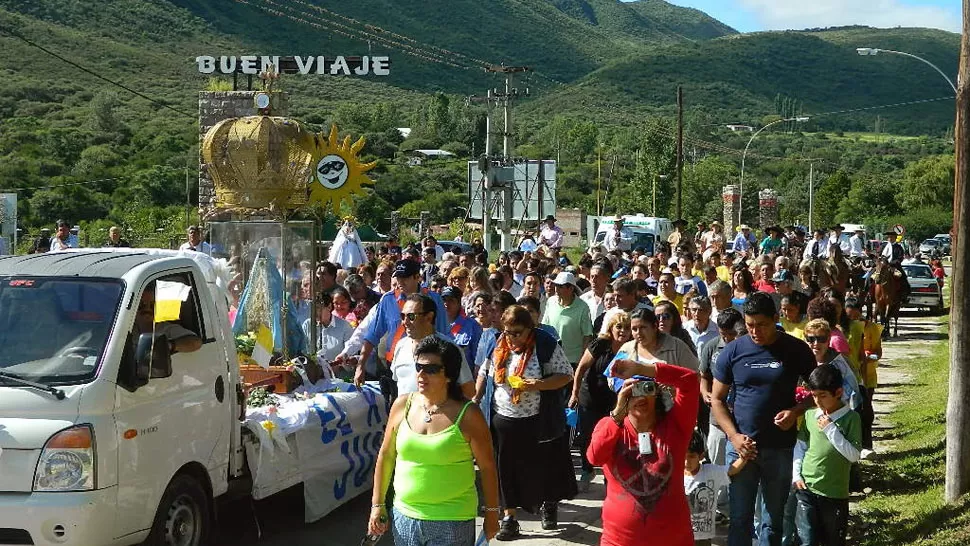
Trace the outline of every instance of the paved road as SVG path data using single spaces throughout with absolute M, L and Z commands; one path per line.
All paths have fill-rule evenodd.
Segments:
M 370 508 L 370 494 L 363 494 L 314 524 L 303 524 L 302 488 L 296 487 L 262 501 L 236 501 L 220 505 L 220 544 L 243 546 L 357 546 L 363 537 Z M 554 546 L 599 544 L 600 512 L 605 492 L 602 476 L 598 475 L 589 492 L 560 506 L 560 529 L 556 531 L 542 531 L 536 518 L 523 513 L 522 526 L 525 537 L 511 544 Z M 877 389 L 875 401 L 877 438 L 886 425 L 882 420 L 891 409 L 897 390 L 892 388 L 909 380 L 894 368 L 893 360 L 920 355 L 922 342 L 945 337 L 940 331 L 936 317 L 928 317 L 906 310 L 900 319 L 899 336 L 885 343 L 885 359 L 880 364 L 880 381 L 882 388 Z M 393 545 L 388 535 L 379 544 L 387 546 Z M 715 541 L 716 546 L 724 546 L 723 537 Z M 877 443 L 877 451 L 887 447 Z M 263 537 L 257 538 L 258 528 Z

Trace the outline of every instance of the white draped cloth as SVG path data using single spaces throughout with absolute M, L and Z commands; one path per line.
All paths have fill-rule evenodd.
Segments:
M 328 259 L 331 263 L 338 264 L 345 269 L 355 268 L 360 265 L 366 263 L 367 259 L 365 251 L 355 227 L 349 222 L 345 222 L 337 234 L 331 247 Z

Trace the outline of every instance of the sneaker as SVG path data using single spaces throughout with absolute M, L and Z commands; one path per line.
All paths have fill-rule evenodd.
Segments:
M 552 502 L 543 502 L 540 508 L 541 521 L 541 525 L 544 530 L 555 530 L 558 526 L 557 518 L 558 512 L 558 503 Z
M 517 539 L 521 536 L 519 523 L 513 518 L 505 517 L 500 523 L 500 529 L 496 535 L 494 540 L 503 541 L 509 541 Z
M 594 476 L 593 472 L 583 470 L 578 484 L 578 491 L 581 493 L 587 493 L 590 489 L 591 483 Z

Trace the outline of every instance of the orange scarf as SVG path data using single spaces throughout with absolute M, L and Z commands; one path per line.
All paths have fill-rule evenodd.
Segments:
M 503 334 L 499 339 L 493 352 L 494 374 L 494 380 L 496 384 L 502 384 L 506 383 L 508 374 L 508 363 L 510 362 L 513 351 L 507 337 Z M 535 348 L 535 333 L 533 329 L 529 334 L 525 342 L 526 349 L 522 354 L 517 366 L 512 375 L 522 377 L 526 366 L 531 358 Z M 521 393 L 521 389 L 513 388 L 511 398 L 512 404 L 519 404 Z

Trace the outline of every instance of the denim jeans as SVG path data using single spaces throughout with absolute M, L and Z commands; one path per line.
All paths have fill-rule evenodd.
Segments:
M 395 546 L 472 546 L 475 542 L 476 523 L 474 519 L 462 521 L 434 521 L 413 519 L 400 513 L 395 509 L 392 514 L 392 532 Z
M 793 455 L 793 448 L 768 448 L 760 447 L 755 460 L 749 461 L 739 473 L 735 475 L 729 488 L 731 513 L 728 540 L 728 546 L 751 546 L 754 535 L 754 514 L 757 506 L 756 502 L 760 485 L 764 503 L 761 526 L 758 536 L 758 546 L 780 546 L 783 532 L 783 516 L 784 508 L 790 492 Z M 726 461 L 729 466 L 739 457 L 733 445 L 729 441 Z
M 797 534 L 803 546 L 845 546 L 849 512 L 848 499 L 834 499 L 815 494 L 807 490 L 797 490 L 795 495 L 797 500 L 796 522 Z

